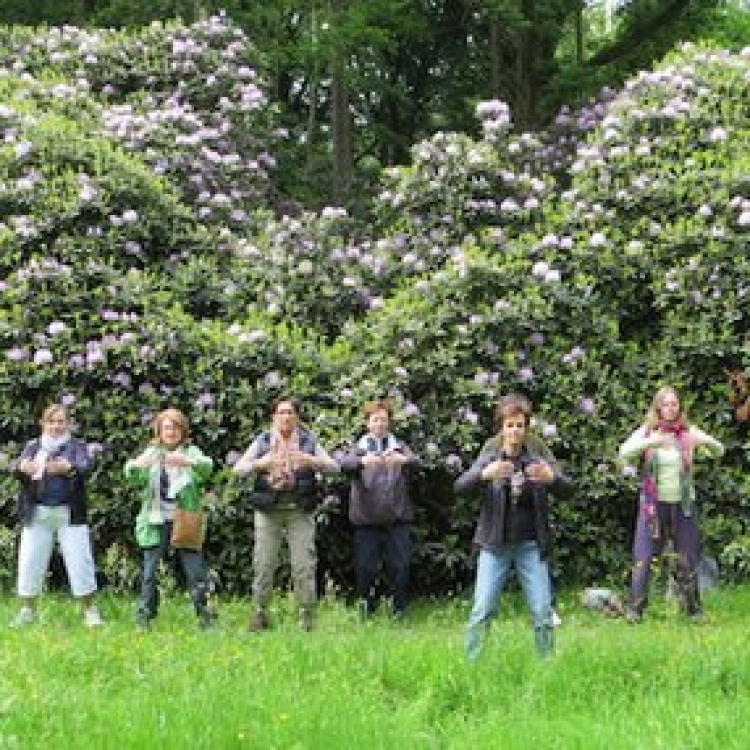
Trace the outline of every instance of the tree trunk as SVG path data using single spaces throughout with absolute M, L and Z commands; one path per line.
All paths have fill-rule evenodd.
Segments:
M 501 56 L 500 52 L 501 36 L 500 27 L 498 19 L 494 17 L 490 19 L 490 27 L 489 31 L 490 41 L 490 95 L 494 98 L 501 98 Z
M 340 199 L 344 197 L 351 181 L 352 169 L 352 135 L 351 116 L 349 106 L 349 92 L 346 80 L 345 67 L 341 53 L 337 53 L 334 58 L 332 68 L 332 122 L 333 144 L 333 190 L 335 198 Z
M 346 50 L 339 46 L 333 48 L 333 54 L 331 62 L 332 84 L 331 119 L 333 143 L 333 182 L 332 186 L 334 197 L 339 201 L 344 198 L 350 185 L 353 167 L 352 130 L 349 96 L 346 71 Z M 334 5 L 336 16 L 340 16 L 346 9 L 347 0 L 335 0 Z
M 576 63 L 580 65 L 584 60 L 584 8 L 582 2 L 575 15 L 575 33 Z
M 536 34 L 533 21 L 535 8 L 535 0 L 524 0 L 523 5 L 525 23 L 519 35 L 517 50 L 517 91 L 514 112 L 514 120 L 518 128 L 522 130 L 528 129 L 534 120 L 535 108 L 534 75 L 534 68 L 536 53 Z

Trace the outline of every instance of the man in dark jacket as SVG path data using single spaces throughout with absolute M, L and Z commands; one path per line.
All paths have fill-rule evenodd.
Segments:
M 526 440 L 531 413 L 531 404 L 523 395 L 509 394 L 501 399 L 495 412 L 500 440 L 496 450 L 483 451 L 470 469 L 456 480 L 455 492 L 467 492 L 479 485 L 484 485 L 485 495 L 474 539 L 479 551 L 474 601 L 466 633 L 467 656 L 472 660 L 479 654 L 483 632 L 497 613 L 499 597 L 512 564 L 523 588 L 532 617 L 537 651 L 543 657 L 554 650 L 550 579 L 547 559 L 552 542 L 549 517 L 548 492 L 562 493 L 569 487 L 569 482 L 551 462 L 535 453 Z
M 384 565 L 388 581 L 394 616 L 401 617 L 405 614 L 407 603 L 411 549 L 410 529 L 413 518 L 413 509 L 408 487 L 410 471 L 418 465 L 418 460 L 405 444 L 389 433 L 391 407 L 386 401 L 376 401 L 366 405 L 364 410 L 368 431 L 353 448 L 340 456 L 339 461 L 342 471 L 353 477 L 350 501 L 349 516 L 354 528 L 356 584 L 361 615 L 366 617 L 376 610 L 378 602 L 375 586 L 380 569 Z

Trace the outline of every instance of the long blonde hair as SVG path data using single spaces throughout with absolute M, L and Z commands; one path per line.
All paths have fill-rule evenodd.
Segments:
M 683 422 L 687 427 L 688 423 L 688 416 L 682 400 L 676 388 L 672 386 L 664 386 L 657 391 L 646 414 L 645 421 L 646 428 L 650 431 L 654 429 L 662 421 L 661 410 L 663 402 L 667 395 L 671 394 L 676 397 L 680 405 L 680 411 L 678 416 L 678 420 Z

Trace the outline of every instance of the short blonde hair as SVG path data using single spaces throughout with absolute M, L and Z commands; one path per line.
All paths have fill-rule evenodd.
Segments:
M 379 399 L 377 400 L 371 401 L 365 404 L 363 411 L 365 418 L 368 419 L 375 413 L 380 412 L 385 412 L 390 420 L 392 417 L 393 410 L 391 404 L 387 401 L 383 399 Z
M 62 415 L 66 422 L 69 421 L 69 413 L 66 407 L 61 404 L 51 404 L 46 407 L 43 412 L 40 419 L 40 425 L 43 425 L 51 420 L 55 415 Z
M 169 408 L 157 414 L 152 423 L 153 431 L 153 442 L 157 443 L 161 443 L 161 431 L 164 422 L 168 420 L 174 423 L 177 427 L 181 436 L 180 443 L 186 442 L 190 436 L 189 422 L 186 416 L 179 410 L 175 408 Z

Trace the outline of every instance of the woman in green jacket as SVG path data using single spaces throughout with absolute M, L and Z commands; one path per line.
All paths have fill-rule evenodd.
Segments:
M 137 609 L 137 628 L 146 629 L 157 615 L 159 604 L 158 575 L 159 564 L 171 547 L 175 548 L 183 569 L 201 628 L 210 628 L 216 620 L 216 613 L 208 607 L 209 587 L 205 562 L 198 542 L 197 548 L 180 547 L 173 540 L 173 522 L 176 510 L 200 511 L 202 504 L 202 486 L 212 471 L 213 463 L 199 448 L 189 442 L 189 426 L 187 418 L 178 409 L 167 409 L 156 416 L 153 423 L 154 436 L 150 444 L 140 455 L 125 464 L 125 477 L 140 488 L 142 504 L 136 523 L 136 538 L 143 551 L 143 565 L 141 591 Z

